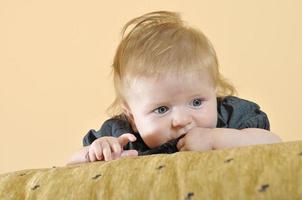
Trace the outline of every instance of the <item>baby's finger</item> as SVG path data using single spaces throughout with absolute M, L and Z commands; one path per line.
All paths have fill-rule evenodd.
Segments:
M 89 160 L 88 158 L 89 162 L 95 162 L 97 159 L 93 148 L 91 146 L 89 149 L 88 156 Z
M 138 156 L 138 151 L 136 150 L 126 150 L 122 152 L 121 157 L 133 157 Z
M 180 151 L 187 151 L 187 149 L 185 145 L 178 150 Z
M 122 152 L 122 148 L 120 144 L 115 140 L 108 140 L 109 144 L 110 145 L 112 154 L 110 155 L 112 155 L 112 159 L 115 159 L 120 157 Z
M 185 140 L 183 138 L 179 140 L 177 144 L 177 149 L 180 150 L 184 145 Z
M 104 156 L 103 158 L 103 148 L 101 143 L 97 143 L 93 144 L 93 147 L 95 155 L 97 160 L 103 160 Z
M 122 134 L 119 138 L 118 136 L 118 141 L 119 143 L 122 147 L 126 145 L 129 141 L 132 142 L 136 141 L 136 137 L 132 134 L 128 133 L 124 134 Z
M 105 161 L 109 161 L 112 160 L 111 149 L 109 144 L 107 141 L 102 143 L 103 153 L 104 159 Z

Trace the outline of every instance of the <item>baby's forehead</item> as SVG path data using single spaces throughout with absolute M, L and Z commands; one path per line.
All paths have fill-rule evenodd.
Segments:
M 142 85 L 140 84 L 148 85 L 152 85 L 156 83 L 160 82 L 164 84 L 183 85 L 183 83 L 187 83 L 188 85 L 193 84 L 195 84 L 199 82 L 211 84 L 213 83 L 213 79 L 212 74 L 205 70 L 191 71 L 193 70 L 189 71 L 186 71 L 170 72 L 163 74 L 159 74 L 152 76 L 140 76 L 134 77 L 130 79 L 131 84 L 129 85 Z
M 207 74 L 202 75 L 198 74 L 187 74 L 177 75 L 171 75 L 155 77 L 140 77 L 135 79 L 132 83 L 129 88 L 129 92 L 134 93 L 142 93 L 145 95 L 157 95 L 158 93 L 163 91 L 172 94 L 176 94 L 179 92 L 189 92 L 193 93 L 196 91 L 205 91 L 213 87 L 212 80 Z

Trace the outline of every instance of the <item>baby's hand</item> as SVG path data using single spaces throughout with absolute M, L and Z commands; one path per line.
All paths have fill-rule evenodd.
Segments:
M 205 128 L 201 128 L 197 127 L 192 129 L 185 135 L 185 136 L 178 141 L 177 146 L 178 150 L 181 151 L 201 151 L 212 150 L 213 148 L 213 129 Z
M 127 144 L 129 141 L 133 142 L 137 139 L 136 138 L 133 134 L 127 133 L 126 133 L 117 138 L 113 137 L 102 137 L 95 140 L 89 147 L 88 153 L 87 153 L 86 157 L 88 161 L 93 162 L 99 160 L 103 160 L 107 161 L 116 159 L 121 157 L 130 156 L 137 156 L 138 152 L 135 150 L 123 150 L 123 146 Z

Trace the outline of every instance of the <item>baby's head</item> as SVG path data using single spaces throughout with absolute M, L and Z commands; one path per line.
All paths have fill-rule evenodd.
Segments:
M 223 79 L 219 71 L 217 58 L 214 50 L 208 39 L 199 31 L 185 24 L 177 13 L 171 12 L 161 11 L 146 14 L 130 21 L 126 24 L 123 30 L 123 39 L 119 45 L 114 59 L 113 68 L 114 83 L 116 95 L 116 98 L 110 109 L 115 115 L 124 113 L 132 124 L 133 128 L 138 131 L 146 144 L 151 148 L 158 146 L 185 133 L 190 129 L 196 126 L 200 127 L 215 128 L 217 121 L 217 108 L 216 97 L 230 95 L 235 92 L 233 86 Z

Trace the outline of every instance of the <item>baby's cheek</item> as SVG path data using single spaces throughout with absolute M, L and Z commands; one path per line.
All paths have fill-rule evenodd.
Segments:
M 164 143 L 168 141 L 166 141 L 167 135 L 167 131 L 165 131 L 159 127 L 153 124 L 148 125 L 150 126 L 146 126 L 138 127 L 140 135 L 145 143 L 149 148 L 153 148 L 159 146 Z
M 209 112 L 205 114 L 199 118 L 198 122 L 198 126 L 204 128 L 216 128 L 217 122 L 217 112 Z

